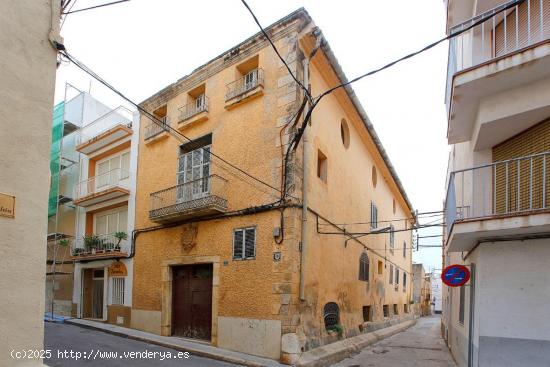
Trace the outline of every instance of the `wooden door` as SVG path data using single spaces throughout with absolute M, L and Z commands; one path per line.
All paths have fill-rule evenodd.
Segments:
M 201 264 L 199 265 L 179 266 L 173 268 L 172 316 L 172 335 L 206 340 L 210 340 L 211 336 L 212 300 L 212 264 Z

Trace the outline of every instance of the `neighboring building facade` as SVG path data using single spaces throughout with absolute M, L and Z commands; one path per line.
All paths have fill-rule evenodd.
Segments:
M 414 311 L 417 316 L 427 316 L 431 314 L 431 278 L 430 274 L 425 273 L 425 268 L 424 270 L 423 264 L 412 264 L 413 274 L 413 298 L 415 309 Z
M 0 2 L 0 45 L 2 52 L 0 63 L 0 126 L 0 251 L 2 262 L 0 269 L 0 287 L 2 294 L 0 305 L 0 366 L 42 365 L 42 359 L 13 359 L 10 351 L 43 350 L 44 285 L 46 269 L 46 255 L 47 203 L 49 180 L 49 146 L 57 55 L 50 41 L 59 40 L 59 1 L 48 1 L 20 0 Z
M 137 145 L 137 135 L 132 128 L 134 116 L 132 112 L 121 106 L 113 109 L 98 101 L 89 94 L 67 84 L 64 101 L 57 105 L 54 110 L 51 167 L 52 177 L 50 189 L 48 236 L 48 269 L 46 285 L 46 310 L 50 311 L 53 297 L 54 313 L 63 315 L 100 320 L 130 326 L 132 250 L 130 238 L 133 226 Z
M 164 125 L 159 125 L 142 113 L 139 147 L 136 207 L 134 275 L 131 327 L 163 335 L 173 335 L 207 340 L 216 346 L 293 363 L 303 351 L 411 317 L 409 305 L 412 298 L 411 275 L 411 249 L 412 208 L 370 122 L 350 88 L 340 89 L 325 98 L 317 107 L 296 152 L 290 156 L 285 184 L 282 177 L 283 155 L 296 129 L 293 118 L 299 113 L 303 95 L 264 37 L 257 34 L 144 101 L 141 106 L 155 115 Z M 305 10 L 300 9 L 272 25 L 266 30 L 299 79 L 316 95 L 345 79 L 329 47 Z M 380 231 L 380 233 L 351 240 L 350 232 Z M 283 202 L 277 189 L 286 185 L 289 195 Z M 239 170 L 247 172 L 271 186 L 260 183 Z M 318 39 L 321 45 L 316 54 L 310 58 Z M 367 225 L 341 225 L 367 221 Z
M 549 235 L 550 229 L 548 163 L 550 146 L 550 0 L 537 0 L 504 3 L 495 9 L 493 1 L 447 0 L 447 24 L 449 35 L 471 24 L 468 19 L 475 16 L 475 20 L 490 16 L 507 5 L 511 8 L 492 19 L 453 39 L 450 44 L 448 77 L 446 101 L 448 110 L 448 141 L 452 148 L 449 159 L 445 213 L 447 226 L 444 241 L 444 265 L 463 264 L 471 270 L 472 278 L 465 286 L 454 288 L 444 287 L 443 321 L 445 338 L 459 366 L 537 366 L 550 365 L 550 325 L 546 307 L 550 302 L 548 262 L 550 258 Z

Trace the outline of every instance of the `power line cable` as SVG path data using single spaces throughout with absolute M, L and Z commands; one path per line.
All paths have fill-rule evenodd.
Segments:
M 310 102 L 314 101 L 308 89 L 304 86 L 302 82 L 297 79 L 297 78 L 291 70 L 290 67 L 281 55 L 273 42 L 265 30 L 260 23 L 258 19 L 250 7 L 245 0 L 240 0 L 247 9 L 260 29 L 263 34 L 266 38 L 270 44 L 280 60 L 285 66 L 287 70 L 294 80 L 300 87 L 304 92 Z
M 286 166 L 291 149 L 296 149 L 299 142 L 311 118 L 311 115 L 315 108 L 322 99 L 323 97 L 342 87 L 347 86 L 368 76 L 373 75 L 391 67 L 403 61 L 413 57 L 434 47 L 447 40 L 449 40 L 460 35 L 481 24 L 501 13 L 519 5 L 526 0 L 518 0 L 511 2 L 506 6 L 496 11 L 491 15 L 486 17 L 482 17 L 468 26 L 461 29 L 428 45 L 417 51 L 404 56 L 385 65 L 376 69 L 361 75 L 349 81 L 337 85 L 323 92 L 313 99 L 312 107 L 308 111 L 300 128 L 290 143 L 287 150 L 287 155 L 285 158 L 285 166 Z M 287 191 L 283 191 L 283 195 L 285 195 Z
M 65 15 L 66 15 L 80 12 L 94 9 L 112 5 L 130 1 L 131 0 L 121 0 L 113 2 L 98 5 L 86 8 L 79 9 L 72 11 L 70 9 L 66 12 L 61 13 Z

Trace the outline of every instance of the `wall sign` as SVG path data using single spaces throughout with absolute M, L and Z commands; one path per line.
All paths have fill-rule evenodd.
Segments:
M 2 193 L 0 193 L 0 216 L 10 218 L 15 218 L 15 196 L 10 195 Z
M 450 265 L 444 269 L 442 273 L 441 278 L 444 284 L 451 287 L 458 287 L 463 285 L 469 281 L 470 277 L 470 272 L 468 268 L 462 265 Z
M 117 276 L 127 276 L 127 269 L 124 263 L 119 261 L 116 261 L 111 264 L 108 269 L 108 273 L 110 277 Z

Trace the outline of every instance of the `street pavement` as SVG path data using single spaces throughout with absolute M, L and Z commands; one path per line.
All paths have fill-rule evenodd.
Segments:
M 439 367 L 454 367 L 456 366 L 450 353 L 441 336 L 440 327 L 440 317 L 437 316 L 419 318 L 416 325 L 405 331 L 383 340 L 366 348 L 360 353 L 350 358 L 344 360 L 334 365 L 336 367 Z
M 66 324 L 45 322 L 45 349 L 51 351 L 51 358 L 44 359 L 45 364 L 52 367 L 71 366 L 164 366 L 181 366 L 192 367 L 199 366 L 228 367 L 237 365 L 192 355 L 187 358 L 179 351 L 94 330 Z

